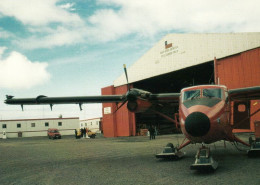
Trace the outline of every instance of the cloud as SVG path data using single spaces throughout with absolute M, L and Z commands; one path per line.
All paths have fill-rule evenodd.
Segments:
M 78 27 L 78 29 L 60 26 L 55 29 L 45 28 L 47 29 L 45 29 L 47 33 L 45 36 L 41 36 L 41 40 L 37 34 L 32 36 L 28 38 L 16 40 L 13 41 L 13 44 L 20 46 L 21 48 L 28 49 L 47 48 L 51 48 L 59 46 L 70 45 L 81 43 L 85 41 L 84 36 L 85 38 L 85 28 L 81 27 Z M 41 30 L 33 29 L 34 33 L 39 31 Z
M 80 24 L 82 21 L 78 15 L 76 14 L 71 13 L 65 10 L 64 7 L 60 6 L 56 6 L 56 3 L 60 1 L 61 0 L 12 0 L 12 2 L 9 1 L 11 0 L 1 0 L 0 7 L 0 11 L 3 15 L 8 16 L 14 17 L 18 20 L 22 22 L 23 24 L 37 26 L 44 25 L 55 22 L 59 23 L 68 24 Z M 68 4 L 65 7 L 71 8 L 72 6 L 74 4 Z M 67 7 L 70 5 L 71 7 Z
M 67 3 L 59 6 L 61 7 L 61 8 L 70 10 L 71 11 L 75 11 L 76 9 L 72 7 L 76 4 L 74 3 Z
M 69 3 L 58 5 L 56 4 L 60 2 L 60 0 L 19 0 L 13 0 L 10 4 L 10 0 L 1 0 L 0 7 L 0 13 L 6 16 L 11 16 L 22 22 L 27 30 L 31 33 L 31 36 L 23 38 L 17 38 L 11 41 L 13 44 L 19 46 L 24 49 L 52 48 L 58 46 L 71 45 L 83 42 L 85 36 L 84 21 L 76 14 L 70 12 L 68 11 L 73 11 L 76 9 L 72 7 L 74 7 L 75 3 Z
M 215 1 L 201 0 L 186 0 L 182 1 L 164 0 L 134 0 L 130 1 L 116 0 L 99 0 L 98 4 L 106 8 L 99 9 L 87 19 L 92 26 L 90 34 L 97 39 L 105 41 L 114 40 L 129 34 L 136 34 L 147 37 L 152 36 L 159 32 L 177 32 L 232 32 L 255 31 L 260 31 L 260 13 L 259 9 L 260 3 L 256 0 L 249 1 L 237 0 L 232 0 L 228 1 L 224 0 Z
M 108 42 L 117 40 L 129 36 L 135 36 L 142 39 L 147 38 L 151 38 L 159 34 L 179 32 L 185 33 L 190 32 L 206 33 L 207 32 L 255 32 L 260 31 L 260 12 L 258 8 L 260 4 L 258 0 L 251 0 L 247 1 L 241 0 L 221 0 L 217 1 L 201 0 L 185 0 L 181 1 L 173 0 L 133 0 L 129 1 L 121 0 L 96 0 L 95 9 L 91 10 L 92 14 L 85 17 L 81 14 L 77 14 L 78 9 L 74 8 L 77 2 L 69 3 L 64 3 L 60 0 L 13 0 L 10 4 L 10 0 L 1 0 L 0 7 L 0 14 L 7 16 L 11 16 L 22 22 L 25 26 L 27 31 L 31 33 L 31 36 L 21 38 L 16 38 L 12 43 L 26 49 L 49 48 L 57 47 L 66 45 L 67 46 L 85 42 L 97 44 L 101 42 Z M 88 11 L 89 2 L 87 3 L 79 3 L 83 10 Z
M 2 57 L 3 54 L 6 49 L 5 47 L 0 47 L 0 88 L 17 89 L 21 89 L 30 88 L 34 86 L 42 84 L 46 82 L 50 79 L 50 75 L 46 70 L 46 69 L 48 65 L 47 63 L 35 62 L 28 60 L 25 56 L 20 53 L 14 51 L 10 53 L 10 55 L 4 59 Z

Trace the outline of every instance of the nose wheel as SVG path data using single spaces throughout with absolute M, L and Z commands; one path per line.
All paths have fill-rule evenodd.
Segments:
M 218 167 L 218 163 L 213 159 L 210 152 L 210 148 L 203 146 L 198 150 L 198 151 L 195 157 L 195 163 L 190 166 L 191 171 L 192 170 L 207 171 L 214 171 Z

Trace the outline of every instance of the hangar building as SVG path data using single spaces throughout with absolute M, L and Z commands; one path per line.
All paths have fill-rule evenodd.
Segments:
M 230 89 L 254 86 L 260 86 L 260 33 L 213 33 L 211 34 L 169 34 L 164 37 L 139 59 L 133 65 L 128 68 L 128 76 L 131 87 L 137 88 L 149 91 L 153 93 L 158 93 L 179 92 L 182 88 L 194 85 L 213 84 L 215 77 L 220 85 L 225 85 Z M 170 133 L 174 132 L 174 124 L 154 114 L 148 113 L 130 113 L 125 105 L 114 114 L 110 114 L 116 110 L 116 103 L 103 103 L 103 132 L 105 137 L 129 136 L 133 136 L 138 134 L 140 128 L 143 128 L 150 124 L 156 125 L 160 133 Z M 102 88 L 102 95 L 126 94 L 127 90 L 126 79 L 124 73 L 120 77 L 115 80 L 113 85 Z M 244 131 L 254 131 L 254 120 L 260 120 L 260 115 L 256 114 L 242 124 L 235 126 L 237 132 Z M 248 111 L 253 112 L 260 107 L 260 101 L 242 102 L 243 103 L 250 103 L 250 110 L 245 111 L 243 116 L 247 116 Z M 173 116 L 173 113 L 178 111 L 177 107 L 171 110 L 165 110 L 167 115 Z M 233 119 L 241 119 L 241 113 L 234 110 L 234 114 L 239 115 Z M 214 71 L 214 57 L 216 62 L 216 68 Z
M 77 117 L 74 117 L 70 118 L 55 118 L 35 119 L 31 119 L 9 120 L 0 120 L 0 138 L 3 138 L 3 134 L 5 131 L 7 138 L 26 137 L 43 136 L 47 136 L 47 130 L 50 128 L 56 128 L 60 130 L 61 135 L 74 135 L 75 133 L 75 129 L 79 128 L 79 118 Z

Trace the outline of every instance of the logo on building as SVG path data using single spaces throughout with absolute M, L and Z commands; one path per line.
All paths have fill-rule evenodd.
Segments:
M 165 49 L 171 48 L 172 47 L 172 43 L 170 43 L 168 44 L 166 40 L 165 42 Z
M 165 57 L 178 53 L 178 46 L 175 45 L 174 47 L 173 43 L 169 43 L 169 45 L 167 41 L 165 41 L 165 46 L 164 50 L 160 52 L 161 56 L 161 58 Z

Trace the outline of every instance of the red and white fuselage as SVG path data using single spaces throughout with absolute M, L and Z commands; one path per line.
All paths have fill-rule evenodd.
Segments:
M 179 118 L 181 129 L 184 135 L 193 143 L 207 143 L 207 144 L 221 140 L 234 141 L 234 137 L 232 133 L 232 128 L 230 124 L 230 108 L 228 100 L 228 93 L 226 86 L 214 85 L 204 85 L 200 86 L 196 86 L 183 89 L 181 92 L 179 108 Z

